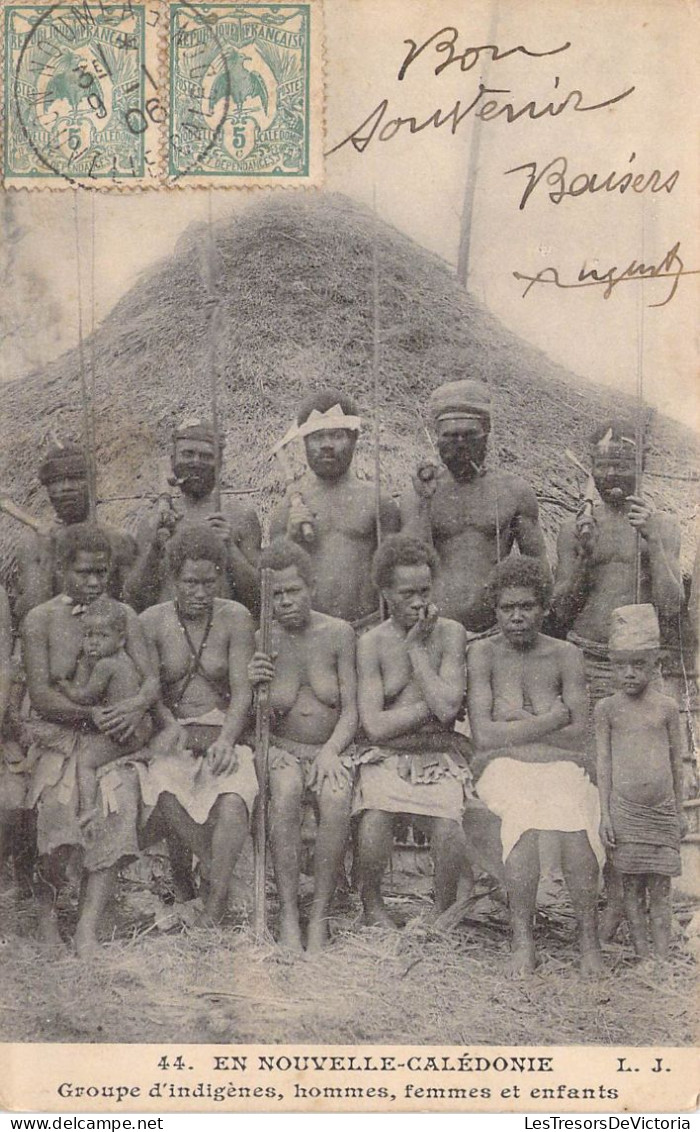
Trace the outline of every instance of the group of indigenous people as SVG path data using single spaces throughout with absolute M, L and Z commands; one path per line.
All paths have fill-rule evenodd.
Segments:
M 464 379 L 437 387 L 429 401 L 440 460 L 423 462 L 399 502 L 354 475 L 353 457 L 362 422 L 351 399 L 336 390 L 320 390 L 301 406 L 291 434 L 304 443 L 307 471 L 270 518 L 270 543 L 263 549 L 258 515 L 236 500 L 220 506 L 217 478 L 223 440 L 205 420 L 187 420 L 174 431 L 171 457 L 176 496 L 142 520 L 135 538 L 90 520 L 87 466 L 80 448 L 54 446 L 39 469 L 57 517 L 51 533 L 31 536 L 19 549 L 14 605 L 0 592 L 1 848 L 39 904 L 39 933 L 48 946 L 62 946 L 56 900 L 71 870 L 82 878 L 74 945 L 81 956 L 93 950 L 121 864 L 165 838 L 177 896 L 194 898 L 193 860 L 199 861 L 199 923 L 218 924 L 226 916 L 231 878 L 257 807 L 265 806 L 279 906 L 278 942 L 293 953 L 328 945 L 333 898 L 349 854 L 367 925 L 396 927 L 381 892 L 398 820 L 409 821 L 431 841 L 436 915 L 443 918 L 468 898 L 477 877 L 486 872 L 505 888 L 511 924 L 513 974 L 536 968 L 533 926 L 542 860 L 555 860 L 565 880 L 578 925 L 583 972 L 602 970 L 600 936 L 611 938 L 625 916 L 636 955 L 668 956 L 671 930 L 670 878 L 679 874 L 684 795 L 697 783 L 687 707 L 672 679 L 684 607 L 677 523 L 638 493 L 635 428 L 615 419 L 594 432 L 589 456 L 598 497 L 562 526 L 554 578 L 548 563 L 535 493 L 520 477 L 486 463 L 492 411 L 486 384 Z M 298 908 L 306 805 L 315 813 L 314 890 L 306 924 Z M 271 727 L 263 798 L 252 722 L 255 689 L 265 689 Z M 259 626 L 261 570 L 269 580 L 272 620 L 264 637 Z M 600 931 L 597 916 L 604 873 L 608 905 Z

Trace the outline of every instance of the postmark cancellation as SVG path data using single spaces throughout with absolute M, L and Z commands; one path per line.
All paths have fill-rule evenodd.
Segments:
M 2 10 L 4 110 L 3 176 L 6 187 L 41 188 L 76 187 L 115 190 L 184 186 L 247 187 L 258 184 L 317 184 L 321 180 L 323 136 L 322 7 L 316 0 L 299 4 L 189 3 L 178 0 L 125 0 L 119 3 L 94 0 L 55 3 L 39 0 L 33 3 L 7 3 Z

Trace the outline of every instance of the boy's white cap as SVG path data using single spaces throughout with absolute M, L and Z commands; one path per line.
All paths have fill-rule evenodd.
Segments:
M 636 604 L 616 608 L 611 615 L 609 640 L 608 644 L 611 651 L 653 650 L 660 648 L 660 630 L 655 608 L 650 604 Z

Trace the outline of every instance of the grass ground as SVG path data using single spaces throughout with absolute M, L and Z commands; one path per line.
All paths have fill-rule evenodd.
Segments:
M 536 976 L 515 983 L 505 977 L 508 941 L 504 910 L 484 896 L 475 906 L 473 915 L 449 935 L 438 935 L 429 928 L 430 898 L 416 893 L 415 875 L 408 885 L 397 875 L 390 879 L 389 907 L 406 926 L 398 932 L 362 927 L 354 896 L 336 914 L 333 945 L 319 957 L 294 959 L 271 942 L 257 944 L 248 925 L 247 898 L 236 900 L 229 922 L 217 929 L 180 929 L 167 933 L 154 930 L 154 912 L 163 906 L 139 877 L 122 880 L 114 914 L 104 933 L 109 938 L 96 959 L 80 963 L 69 951 L 48 963 L 34 939 L 35 910 L 31 902 L 19 902 L 7 891 L 0 905 L 3 920 L 0 1040 L 68 1042 L 308 1043 L 565 1044 L 688 1045 L 695 1041 L 697 968 L 679 930 L 674 941 L 672 961 L 663 967 L 639 968 L 624 943 L 606 954 L 607 974 L 591 983 L 578 975 L 570 914 L 560 900 L 539 920 L 538 935 L 541 962 Z M 75 918 L 74 893 L 60 911 L 64 932 L 69 937 Z M 678 905 L 675 916 L 682 924 L 691 910 Z

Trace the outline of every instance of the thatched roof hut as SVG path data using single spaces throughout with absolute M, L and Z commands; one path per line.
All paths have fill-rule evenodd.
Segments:
M 216 287 L 222 303 L 218 347 L 220 411 L 228 434 L 223 476 L 230 485 L 257 489 L 252 499 L 264 516 L 282 488 L 269 461 L 269 447 L 286 429 L 300 396 L 312 386 L 331 383 L 352 392 L 370 417 L 372 381 L 372 245 L 376 238 L 380 271 L 382 474 L 395 491 L 403 487 L 416 460 L 430 451 L 425 406 L 428 393 L 439 382 L 469 373 L 490 380 L 495 404 L 492 458 L 527 477 L 539 494 L 550 553 L 564 513 L 576 505 L 581 475 L 562 456 L 569 446 L 585 461 L 587 435 L 598 420 L 635 408 L 629 398 L 577 378 L 519 339 L 461 288 L 447 265 L 342 195 L 296 194 L 260 198 L 246 212 L 214 227 Z M 196 225 L 183 235 L 172 257 L 150 270 L 117 304 L 86 345 L 86 358 L 94 356 L 100 495 L 110 497 L 162 491 L 171 425 L 184 414 L 208 411 L 207 231 Z M 42 371 L 4 387 L 4 409 L 0 423 L 0 483 L 11 488 L 15 500 L 38 515 L 48 510 L 35 477 L 42 437 L 53 429 L 63 436 L 81 436 L 78 350 L 71 350 Z M 685 476 L 699 464 L 700 442 L 696 433 L 657 413 L 650 424 L 648 467 L 667 476 Z M 686 572 L 692 559 L 697 492 L 692 481 L 648 476 L 646 488 L 659 507 L 676 511 L 684 528 L 683 557 Z M 7 573 L 20 528 L 3 515 L 0 519 L 0 562 Z M 133 523 L 141 505 L 123 501 L 104 505 L 100 512 L 107 521 Z M 371 440 L 366 436 L 358 449 L 359 474 L 372 474 Z

